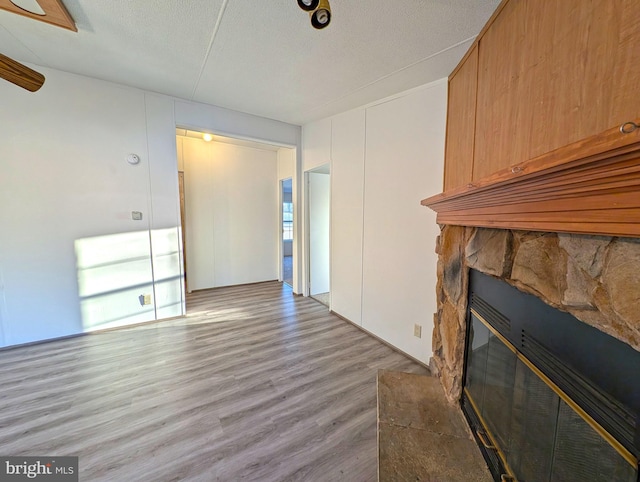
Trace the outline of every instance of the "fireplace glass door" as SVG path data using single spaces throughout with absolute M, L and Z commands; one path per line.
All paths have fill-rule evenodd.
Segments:
M 472 309 L 468 335 L 463 408 L 466 412 L 473 411 L 469 420 L 484 451 L 496 481 L 505 473 L 504 479 L 531 482 L 543 481 L 636 482 L 638 478 L 637 466 L 622 454 L 586 420 L 578 407 L 569 405 L 558 392 L 557 388 L 542 374 L 480 315 Z M 491 467 L 491 457 L 499 467 Z

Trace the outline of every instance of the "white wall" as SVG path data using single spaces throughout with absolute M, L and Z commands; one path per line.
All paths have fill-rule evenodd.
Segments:
M 189 291 L 214 287 L 215 259 L 213 248 L 214 244 L 214 220 L 211 208 L 214 204 L 214 193 L 212 188 L 214 171 L 211 152 L 205 148 L 204 141 L 179 136 L 179 144 L 182 148 L 178 153 L 178 162 L 184 168 L 185 228 L 185 243 L 187 288 Z
M 301 127 L 277 121 L 231 110 L 216 106 L 182 100 L 175 100 L 175 117 L 176 125 L 185 128 L 200 131 L 207 131 L 236 138 L 249 140 L 262 141 L 287 147 L 299 147 L 301 140 Z
M 331 117 L 306 124 L 302 131 L 302 172 L 305 173 L 323 166 L 330 164 L 331 156 L 331 146 L 332 124 Z M 310 261 L 308 258 L 308 242 L 305 237 L 302 241 L 302 246 L 307 246 L 301 253 L 300 285 L 301 293 L 305 295 L 310 295 L 309 287 L 310 273 L 309 274 Z M 300 226 L 308 226 L 308 221 L 306 218 L 308 213 L 305 196 L 303 195 L 299 198 L 301 209 L 299 209 L 301 218 Z M 302 185 L 302 179 L 298 179 L 299 185 Z
M 414 357 L 426 363 L 432 354 L 431 336 L 436 305 L 435 295 L 436 269 L 435 240 L 439 232 L 434 213 L 420 206 L 420 200 L 440 190 L 443 170 L 447 89 L 446 78 L 367 106 L 303 126 L 304 151 L 307 155 L 307 139 L 314 139 L 310 166 L 316 163 L 317 153 L 331 153 L 331 309 Z M 413 323 L 422 324 L 422 338 L 413 337 Z
M 307 124 L 304 126 L 302 143 L 303 147 L 303 167 L 304 173 L 308 171 L 329 163 L 331 158 L 331 119 L 329 118 Z
M 366 151 L 364 205 L 363 286 L 362 326 L 411 355 L 427 363 L 432 354 L 431 339 L 436 302 L 435 294 L 437 257 L 434 252 L 435 240 L 439 232 L 434 213 L 421 206 L 419 201 L 428 195 L 441 189 L 443 170 L 447 84 L 441 82 L 398 99 L 368 108 L 366 114 Z M 413 337 L 414 323 L 422 325 L 423 339 Z
M 333 228 L 331 232 L 331 309 L 357 324 L 362 324 L 362 256 L 364 197 L 365 125 L 365 109 L 357 109 L 332 118 L 333 131 L 332 140 L 331 185 L 331 220 Z
M 184 166 L 183 145 L 183 141 L 185 137 L 181 136 L 176 136 L 177 154 L 177 165 L 178 171 L 184 171 Z
M 147 133 L 147 144 L 149 160 L 149 175 L 151 202 L 150 223 L 152 227 L 150 235 L 154 273 L 154 294 L 156 305 L 156 319 L 179 316 L 186 312 L 182 271 L 182 260 L 179 191 L 176 176 L 176 152 L 175 135 L 169 136 L 169 132 L 175 132 L 175 122 L 173 116 L 174 103 L 172 99 L 145 93 L 145 106 Z
M 302 191 L 300 187 L 303 182 L 302 157 L 302 131 L 300 127 L 215 106 L 182 100 L 176 100 L 175 105 L 175 116 L 176 124 L 180 127 L 200 131 L 206 131 L 237 138 L 258 141 L 262 141 L 295 149 L 295 161 L 293 167 L 293 196 L 295 205 L 302 206 Z M 299 262 L 302 251 L 302 236 L 297 236 L 293 243 L 293 293 L 302 293 L 303 264 Z M 294 208 L 294 232 L 299 233 L 303 224 L 303 217 L 302 210 Z
M 194 290 L 272 280 L 278 278 L 278 239 L 275 233 L 278 228 L 277 173 L 277 152 L 218 142 L 206 142 L 200 139 L 182 138 L 185 175 L 186 244 L 188 289 Z
M 5 82 L 0 83 L 2 141 L 0 145 L 1 176 L 0 181 L 0 263 L 3 279 L 0 296 L 3 316 L 3 346 L 73 334 L 91 329 L 154 319 L 156 307 L 164 316 L 182 313 L 177 246 L 166 246 L 167 240 L 176 241 L 178 225 L 174 146 L 173 100 L 137 90 L 48 69 L 41 69 L 48 80 L 38 93 L 29 93 Z M 163 282 L 155 298 L 152 260 Z M 137 153 L 141 159 L 140 164 L 133 166 L 124 161 L 128 153 Z M 152 294 L 152 305 L 142 306 L 138 301 L 139 294 Z M 131 220 L 131 210 L 144 213 L 141 221 Z
M 0 313 L 0 347 L 74 334 L 99 327 L 172 316 L 183 312 L 180 266 L 180 233 L 175 136 L 175 125 L 199 128 L 296 147 L 300 153 L 301 135 L 299 127 L 221 108 L 174 99 L 111 83 L 37 66 L 47 79 L 41 91 L 30 93 L 6 82 L 0 82 L 0 126 Z M 140 156 L 141 163 L 133 167 L 125 162 L 125 155 L 134 152 Z M 138 301 L 139 294 L 151 294 L 153 304 L 142 307 Z M 144 213 L 141 221 L 131 220 L 131 210 Z
M 282 180 L 294 177 L 295 171 L 295 160 L 296 162 L 295 153 L 295 149 L 287 148 L 281 148 L 277 150 L 278 174 L 278 180 Z

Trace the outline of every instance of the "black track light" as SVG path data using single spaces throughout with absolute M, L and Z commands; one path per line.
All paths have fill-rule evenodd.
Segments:
M 331 21 L 331 10 L 330 5 L 328 0 L 319 0 L 318 4 L 317 9 L 311 13 L 311 23 L 314 28 L 318 29 L 322 29 L 328 26 Z
M 297 2 L 300 8 L 306 11 L 311 12 L 317 9 L 320 0 L 297 0 Z

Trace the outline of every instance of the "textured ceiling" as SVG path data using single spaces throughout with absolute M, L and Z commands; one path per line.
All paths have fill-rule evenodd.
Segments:
M 499 3 L 493 0 L 332 0 L 332 22 L 328 28 L 318 31 L 310 26 L 308 14 L 299 9 L 295 0 L 63 0 L 78 26 L 78 34 L 0 10 L 0 52 L 22 61 L 116 82 L 182 98 L 216 105 L 296 124 L 300 124 L 343 111 L 446 76 L 450 73 Z

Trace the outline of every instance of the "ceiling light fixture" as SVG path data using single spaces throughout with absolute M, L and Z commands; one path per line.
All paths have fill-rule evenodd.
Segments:
M 319 0 L 318 4 L 318 8 L 310 14 L 311 18 L 311 23 L 314 28 L 318 29 L 322 29 L 327 27 L 331 21 L 331 10 L 330 5 L 328 0 Z
M 73 19 L 63 4 L 62 0 L 0 0 L 0 9 L 28 17 L 32 19 L 47 23 L 77 32 L 78 30 Z
M 297 0 L 297 2 L 300 8 L 306 11 L 310 12 L 314 11 L 318 7 L 319 1 L 320 0 Z
M 203 135 L 203 139 L 205 142 L 209 142 L 213 140 L 213 135 L 208 133 L 204 133 Z

